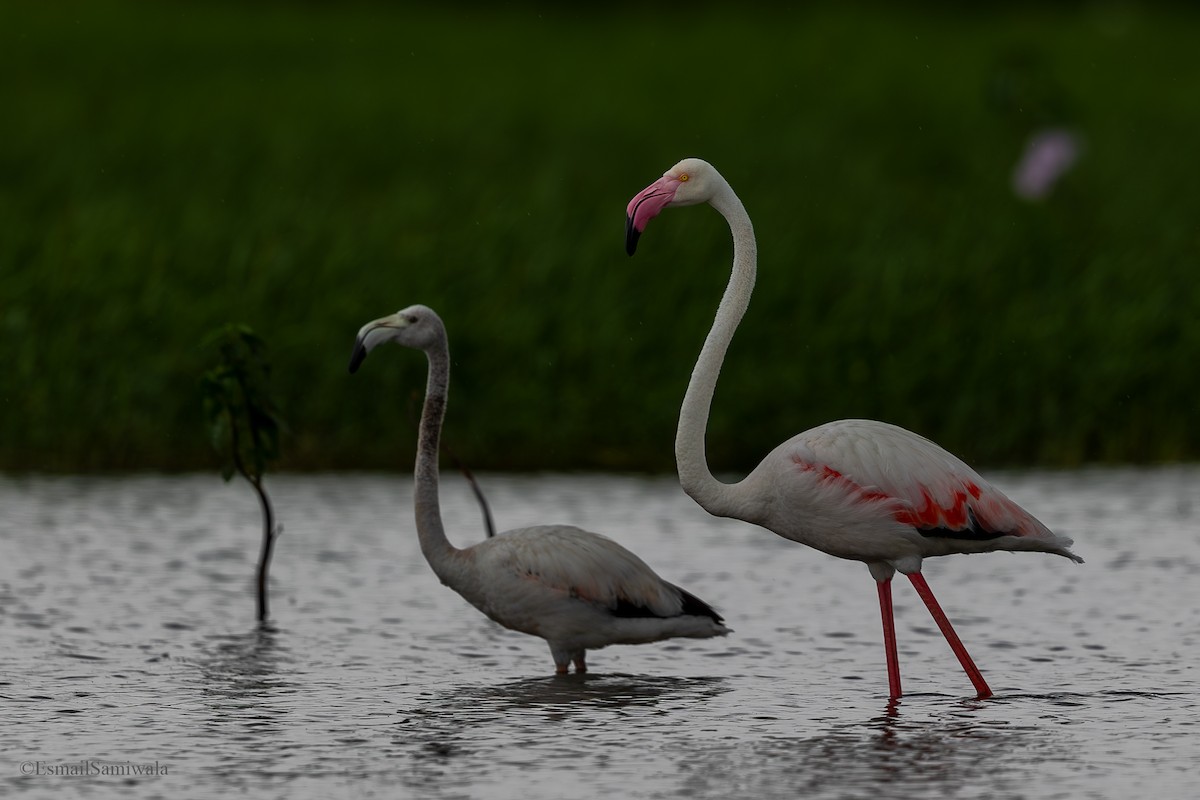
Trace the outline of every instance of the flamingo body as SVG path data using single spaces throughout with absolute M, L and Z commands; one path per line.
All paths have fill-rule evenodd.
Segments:
M 895 425 L 871 420 L 848 419 L 824 424 L 797 435 L 777 447 L 737 486 L 740 503 L 733 516 L 756 522 L 780 535 L 838 557 L 862 561 L 908 574 L 919 571 L 923 557 L 1002 550 L 1025 550 L 1049 552 L 1074 557 L 1067 549 L 1072 540 L 1056 535 L 954 455 L 925 438 Z
M 682 488 L 709 513 L 756 523 L 780 535 L 837 557 L 863 561 L 877 581 L 891 698 L 901 696 L 890 584 L 896 570 L 907 576 L 933 616 L 982 699 L 992 692 L 939 606 L 920 571 L 924 557 L 1003 550 L 1049 552 L 1082 562 L 1069 548 L 1073 540 L 1054 533 L 952 454 L 921 436 L 889 423 L 853 419 L 827 423 L 800 434 L 777 446 L 744 480 L 730 485 L 715 479 L 705 457 L 705 431 L 718 376 L 730 342 L 748 307 L 756 279 L 757 247 L 750 216 L 726 180 L 707 161 L 685 158 L 634 197 L 627 206 L 626 249 L 631 256 L 647 223 L 667 207 L 709 204 L 727 220 L 733 240 L 734 256 L 730 279 L 696 363 L 682 403 L 676 438 L 676 459 Z
M 675 637 L 702 638 L 727 633 L 718 615 L 701 600 L 660 578 L 643 560 L 609 538 L 576 527 L 546 525 L 514 530 L 462 550 L 465 578 L 454 587 L 472 605 L 504 627 L 545 638 L 553 652 L 575 654 L 613 644 L 642 644 Z
M 455 548 L 446 538 L 438 499 L 438 449 L 449 381 L 448 345 L 443 323 L 436 313 L 424 306 L 414 306 L 363 326 L 356 340 L 349 371 L 354 372 L 373 348 L 389 340 L 426 352 L 430 365 L 419 437 L 414 479 L 416 524 L 421 551 L 439 579 L 491 619 L 509 629 L 541 637 L 548 642 L 558 673 L 565 673 L 573 661 L 577 672 L 586 671 L 586 651 L 614 644 L 642 644 L 675 637 L 704 638 L 729 634 L 721 616 L 702 600 L 659 577 L 643 560 L 611 539 L 573 526 L 547 525 L 511 530 L 467 548 Z

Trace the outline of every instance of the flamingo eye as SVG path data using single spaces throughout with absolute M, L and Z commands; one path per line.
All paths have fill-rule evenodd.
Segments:
M 688 181 L 690 177 L 687 173 L 684 173 L 679 176 L 678 180 L 681 182 L 686 182 Z

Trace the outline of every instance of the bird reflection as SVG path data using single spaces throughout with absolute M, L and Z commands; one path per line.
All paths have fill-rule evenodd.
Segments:
M 464 694 L 464 698 L 489 704 L 533 709 L 546 708 L 569 710 L 573 707 L 579 710 L 636 706 L 652 706 L 664 700 L 685 699 L 692 701 L 708 699 L 728 690 L 724 678 L 688 678 L 615 674 L 607 675 L 584 673 L 521 680 L 478 689 Z
M 1054 745 L 1054 736 L 1031 726 L 1014 725 L 1011 720 L 986 719 L 986 703 L 962 704 L 947 717 L 944 705 L 932 710 L 910 694 L 906 707 L 892 700 L 877 715 L 864 720 L 848 721 L 802 736 L 789 736 L 753 741 L 722 741 L 683 750 L 677 753 L 686 791 L 698 796 L 815 796 L 913 798 L 955 796 L 976 789 L 980 774 L 988 774 L 990 796 L 1023 796 L 1020 772 L 996 771 L 997 765 L 1034 759 L 1057 760 L 1067 755 Z
M 537 741 L 544 733 L 544 724 L 571 721 L 575 726 L 595 730 L 615 714 L 628 723 L 628 718 L 644 715 L 661 722 L 661 715 L 677 708 L 692 708 L 729 690 L 726 678 L 706 677 L 694 678 L 587 673 L 564 676 L 532 678 L 486 686 L 469 686 L 450 690 L 408 712 L 399 743 L 421 745 L 416 755 L 423 759 L 433 753 L 441 755 Z

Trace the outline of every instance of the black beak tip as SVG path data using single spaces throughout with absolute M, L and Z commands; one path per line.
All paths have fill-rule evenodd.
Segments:
M 627 217 L 626 228 L 626 251 L 629 256 L 633 256 L 636 251 L 639 238 L 641 234 L 634 226 L 632 217 Z
M 356 373 L 360 366 L 367 356 L 367 351 L 362 341 L 356 341 L 351 357 L 349 365 L 349 373 L 353 374 Z

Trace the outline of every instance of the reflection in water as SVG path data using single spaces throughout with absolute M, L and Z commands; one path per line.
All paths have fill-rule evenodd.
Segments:
M 221 695 L 239 698 L 268 694 L 275 689 L 289 684 L 277 674 L 279 665 L 293 660 L 279 644 L 280 631 L 269 623 L 257 626 L 251 631 L 241 634 L 215 634 L 207 637 L 201 645 L 201 655 L 194 660 L 205 680 L 205 690 Z
M 584 673 L 567 675 L 556 675 L 504 683 L 494 686 L 464 691 L 462 696 L 468 703 L 477 702 L 485 706 L 530 708 L 566 713 L 600 709 L 617 709 L 630 706 L 649 706 L 668 700 L 702 701 L 727 690 L 725 679 L 717 677 L 684 678 L 669 676 L 642 676 L 615 674 Z
M 584 718 L 583 724 L 590 725 L 607 713 L 630 718 L 650 712 L 665 713 L 674 707 L 686 707 L 705 702 L 729 690 L 723 678 L 689 678 L 585 673 L 534 678 L 485 686 L 470 686 L 451 689 L 407 712 L 410 733 L 427 740 L 470 737 L 491 723 L 501 723 L 519 728 L 526 723 L 533 725 Z
M 499 785 L 521 786 L 534 770 L 569 770 L 572 764 L 601 755 L 602 760 L 628 752 L 629 742 L 643 739 L 649 731 L 680 710 L 697 709 L 730 689 L 724 678 L 703 677 L 693 678 L 589 673 L 541 677 L 481 686 L 473 685 L 450 688 L 405 714 L 403 735 L 395 741 L 410 750 L 412 769 L 405 776 L 405 784 L 425 796 L 458 796 L 453 793 L 490 781 Z M 660 758 L 653 748 L 648 748 L 637 757 L 642 765 Z
M 865 722 L 851 720 L 835 725 L 817 735 L 723 744 L 691 751 L 678 767 L 685 776 L 676 795 L 683 797 L 850 797 L 925 798 L 935 796 L 1029 797 L 1024 768 L 1046 760 L 1067 758 L 1066 749 L 1055 745 L 1052 735 L 1033 726 L 1014 726 L 1002 720 L 979 719 L 976 714 L 983 706 L 975 701 L 962 701 L 950 710 L 930 716 L 922 713 L 906 714 L 902 703 L 889 703 L 880 715 Z
M 243 634 L 214 634 L 201 642 L 201 653 L 193 662 L 201 675 L 197 688 L 210 714 L 206 727 L 214 734 L 221 736 L 238 735 L 230 730 L 230 725 L 242 730 L 241 738 L 252 739 L 265 736 L 276 730 L 288 711 L 287 705 L 276 701 L 282 696 L 297 691 L 296 683 L 280 673 L 288 670 L 293 659 L 279 643 L 280 632 L 269 624 L 262 624 Z

